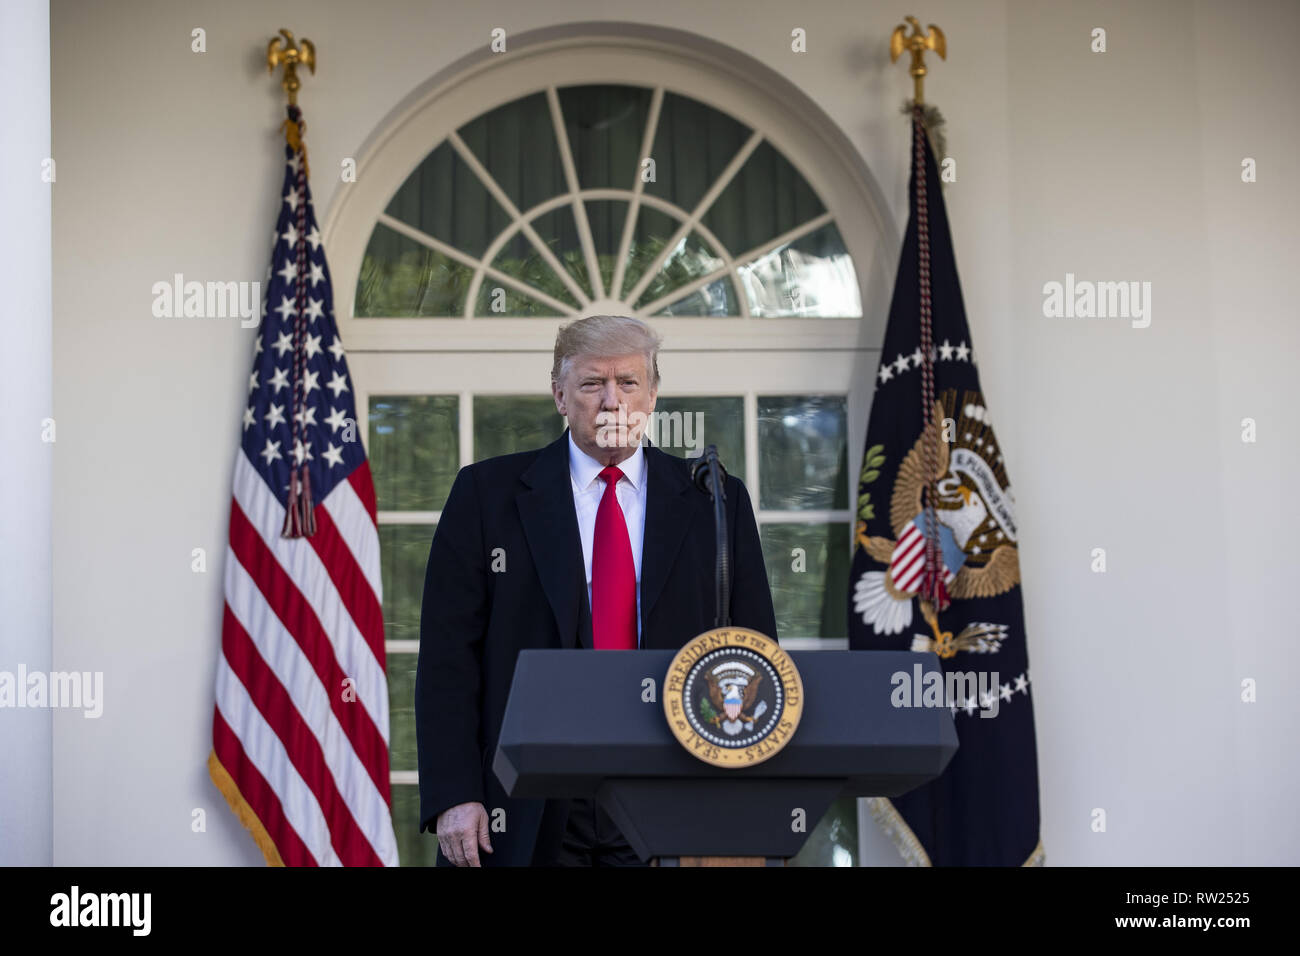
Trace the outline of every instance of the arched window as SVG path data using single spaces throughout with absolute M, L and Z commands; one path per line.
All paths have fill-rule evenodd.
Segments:
M 354 317 L 487 317 L 576 316 L 609 310 L 641 317 L 861 317 L 857 277 L 833 217 L 801 173 L 761 132 L 696 99 L 658 87 L 604 84 L 545 88 L 499 106 L 449 133 L 396 190 L 370 234 L 355 291 Z

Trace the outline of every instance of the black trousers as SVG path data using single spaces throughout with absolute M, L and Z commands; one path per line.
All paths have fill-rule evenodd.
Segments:
M 534 860 L 534 865 L 575 867 L 616 866 L 649 866 L 648 862 L 643 862 L 623 837 L 613 820 L 594 799 L 576 798 L 570 801 L 568 820 L 560 846 L 556 852 Z

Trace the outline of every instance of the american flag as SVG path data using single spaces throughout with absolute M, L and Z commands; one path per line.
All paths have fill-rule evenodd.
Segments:
M 300 110 L 290 105 L 282 205 L 279 213 L 234 476 L 225 579 L 222 651 L 218 663 L 210 775 L 271 865 L 398 865 L 391 815 L 388 745 L 389 725 L 376 503 L 371 473 L 357 430 L 353 392 L 334 317 L 330 278 L 311 200 Z

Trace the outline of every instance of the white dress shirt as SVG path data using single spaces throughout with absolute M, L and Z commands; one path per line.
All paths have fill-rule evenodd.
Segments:
M 571 483 L 584 558 L 588 600 L 591 608 L 592 566 L 595 521 L 600 502 L 605 492 L 606 482 L 598 477 L 606 466 L 590 457 L 577 446 L 570 430 L 569 439 L 569 456 Z M 646 497 L 646 459 L 642 444 L 638 444 L 634 453 L 616 466 L 624 473 L 614 490 L 626 522 L 636 575 L 637 625 L 638 648 L 641 640 L 640 590 Z

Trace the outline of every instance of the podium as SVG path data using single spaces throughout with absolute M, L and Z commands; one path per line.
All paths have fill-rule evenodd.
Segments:
M 698 858 L 744 858 L 775 866 L 796 855 L 811 830 L 839 796 L 898 796 L 939 776 L 959 746 L 952 714 L 944 707 L 895 706 L 895 674 L 902 671 L 913 684 L 916 672 L 943 671 L 935 654 L 894 651 L 790 651 L 804 685 L 803 713 L 795 734 L 779 752 L 758 764 L 734 769 L 711 766 L 690 754 L 672 735 L 662 705 L 664 678 L 675 651 L 531 650 L 520 652 L 492 768 L 511 798 L 596 798 L 640 857 L 667 867 Z M 803 832 L 794 824 L 802 816 Z

